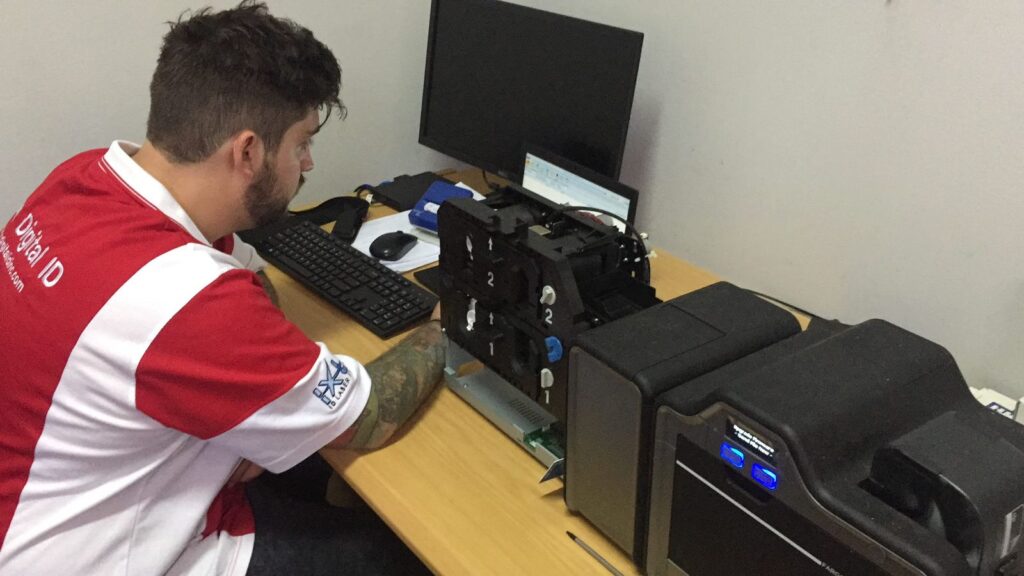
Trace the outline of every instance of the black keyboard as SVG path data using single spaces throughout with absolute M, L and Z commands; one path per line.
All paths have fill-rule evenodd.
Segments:
M 254 245 L 258 252 L 281 270 L 347 314 L 381 338 L 387 338 L 406 330 L 428 318 L 437 301 L 437 297 L 308 221 L 292 219 L 284 223 L 242 237 Z

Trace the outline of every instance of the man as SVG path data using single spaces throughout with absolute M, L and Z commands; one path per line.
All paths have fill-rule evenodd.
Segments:
M 367 367 L 307 339 L 270 303 L 255 272 L 263 261 L 233 233 L 279 218 L 312 166 L 311 140 L 332 111 L 345 112 L 339 97 L 340 69 L 332 53 L 303 27 L 271 16 L 262 4 L 247 2 L 219 14 L 205 9 L 170 25 L 151 84 L 151 106 L 146 140 L 141 147 L 125 142 L 75 156 L 57 168 L 15 213 L 0 235 L 0 324 L 0 574 L 245 574 L 261 534 L 242 485 L 262 469 L 282 473 L 325 446 L 370 449 L 382 445 L 432 390 L 442 371 L 443 353 L 439 323 L 433 320 Z

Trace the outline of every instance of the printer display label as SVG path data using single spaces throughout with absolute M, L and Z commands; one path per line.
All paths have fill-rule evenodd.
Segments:
M 987 408 L 1005 417 L 1013 419 L 1015 415 L 1013 410 L 1004 406 L 997 402 L 992 402 L 987 405 Z
M 771 463 L 775 464 L 775 448 L 767 441 L 730 419 L 728 424 L 729 426 L 729 436 L 741 443 Z
M 1018 507 L 1006 515 L 1004 523 L 1005 530 L 1002 545 L 1002 552 L 1001 556 L 1005 557 L 1016 551 L 1024 531 L 1024 505 Z

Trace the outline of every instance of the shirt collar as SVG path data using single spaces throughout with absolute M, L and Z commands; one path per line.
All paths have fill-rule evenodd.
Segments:
M 104 155 L 104 160 L 118 178 L 136 195 L 179 225 L 197 240 L 207 245 L 212 244 L 204 236 L 192 220 L 163 184 L 147 172 L 133 160 L 132 156 L 139 150 L 140 146 L 131 142 L 120 140 L 115 140 Z

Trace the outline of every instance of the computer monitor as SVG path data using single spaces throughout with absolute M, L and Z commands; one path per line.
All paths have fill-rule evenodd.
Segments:
M 519 181 L 524 144 L 533 143 L 609 177 L 617 178 L 620 170 L 639 65 L 643 34 L 496 0 L 433 0 L 432 4 L 421 115 L 419 142 L 443 153 L 509 179 Z
M 528 145 L 526 149 L 521 182 L 523 187 L 557 204 L 590 207 L 606 210 L 631 223 L 635 216 L 638 194 L 636 190 L 615 180 L 542 149 Z M 626 228 L 621 221 L 613 220 L 607 222 L 624 232 Z

